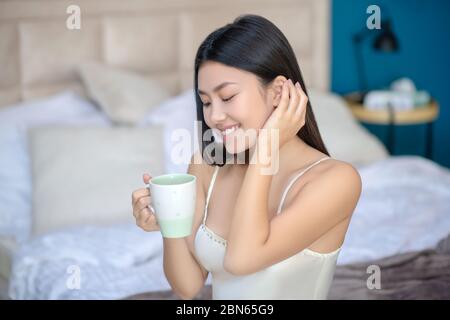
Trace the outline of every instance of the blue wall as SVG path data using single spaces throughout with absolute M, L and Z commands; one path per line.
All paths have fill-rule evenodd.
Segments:
M 390 54 L 375 52 L 370 47 L 374 37 L 367 38 L 363 43 L 363 55 L 367 76 L 369 89 L 377 89 L 386 87 L 394 80 L 403 76 L 411 78 L 419 90 L 427 90 L 440 103 L 440 114 L 434 125 L 433 160 L 450 168 L 450 0 L 402 0 L 378 1 L 356 0 L 332 0 L 332 91 L 342 94 L 358 90 L 359 86 L 352 42 L 352 35 L 366 26 L 366 21 L 369 16 L 366 12 L 368 6 L 374 4 L 379 5 L 381 9 L 381 18 L 390 16 L 393 24 L 393 28 L 399 40 L 400 48 L 398 52 Z M 395 132 L 396 136 L 396 144 L 393 155 L 410 154 L 424 155 L 425 145 L 425 125 L 397 127 Z M 381 140 L 386 141 L 387 131 L 385 126 L 364 125 L 372 132 L 378 136 Z

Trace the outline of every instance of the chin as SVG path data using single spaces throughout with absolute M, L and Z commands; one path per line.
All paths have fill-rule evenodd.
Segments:
M 243 152 L 249 148 L 245 148 L 236 146 L 230 146 L 229 144 L 225 143 L 224 145 L 226 150 L 229 154 L 233 154 L 234 155 L 239 154 Z
M 213 130 L 213 134 L 217 143 L 222 144 L 225 148 L 228 154 L 232 155 L 236 155 L 243 154 L 248 150 L 252 148 L 256 143 L 256 135 L 253 130 L 249 132 L 245 130 L 238 133 L 238 135 L 224 140 L 222 136 L 216 131 L 218 130 Z
M 243 153 L 253 147 L 255 143 L 255 140 L 250 138 L 250 142 L 248 138 L 244 141 L 236 139 L 233 141 L 228 141 L 224 142 L 224 145 L 227 152 L 231 154 L 236 155 Z

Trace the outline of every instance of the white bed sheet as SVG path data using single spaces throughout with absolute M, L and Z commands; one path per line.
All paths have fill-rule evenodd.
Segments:
M 21 247 L 14 259 L 13 268 L 9 291 L 10 297 L 14 299 L 117 299 L 137 293 L 158 290 L 171 289 L 162 270 L 162 238 L 159 232 L 146 233 L 133 224 L 106 227 L 80 227 L 50 234 L 36 238 Z
M 361 198 L 354 212 L 341 253 L 338 259 L 338 264 L 343 264 L 370 260 L 401 253 L 434 247 L 439 241 L 450 233 L 450 170 L 428 159 L 418 156 L 395 156 L 387 159 L 378 161 L 370 165 L 358 167 L 363 183 Z

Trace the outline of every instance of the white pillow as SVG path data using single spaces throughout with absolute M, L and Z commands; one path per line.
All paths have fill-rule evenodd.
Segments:
M 169 92 L 161 85 L 157 82 L 139 75 L 139 74 L 93 62 L 89 62 L 80 65 L 78 69 L 79 74 L 87 91 L 92 99 L 98 103 L 101 108 L 110 118 L 114 123 L 131 125 L 139 121 L 146 112 L 156 105 L 170 97 Z
M 354 117 L 342 98 L 330 92 L 322 92 L 314 90 L 308 90 L 309 96 L 318 127 L 325 144 L 331 156 L 337 159 L 348 162 L 356 166 L 363 166 L 379 160 L 386 159 L 389 154 L 382 142 L 359 123 Z
M 103 128 L 93 127 L 66 127 L 52 126 L 30 129 L 30 153 L 32 161 L 33 193 L 33 235 L 39 235 L 61 228 L 87 224 L 104 225 L 126 222 L 132 223 L 134 219 L 132 215 L 131 198 L 132 191 L 143 187 L 142 174 L 147 172 L 155 176 L 163 173 L 163 147 L 162 143 L 163 127 L 157 125 L 146 128 L 120 127 Z
M 85 99 L 71 92 L 64 92 L 53 96 L 5 107 L 0 110 L 0 235 L 12 236 L 19 242 L 25 241 L 29 235 L 31 224 L 31 202 L 32 196 L 31 175 L 29 155 L 27 149 L 27 130 L 32 127 L 54 123 L 69 125 L 87 124 L 101 126 L 110 126 L 110 120 Z
M 190 160 L 192 155 L 199 150 L 197 134 L 196 117 L 196 107 L 193 88 L 185 91 L 181 94 L 164 102 L 147 113 L 138 124 L 138 126 L 145 126 L 155 124 L 162 124 L 164 127 L 164 140 L 165 170 L 166 173 L 186 173 L 189 165 Z M 181 133 L 186 132 L 190 138 L 190 141 L 180 139 L 177 133 Z M 183 154 L 180 150 L 184 150 Z

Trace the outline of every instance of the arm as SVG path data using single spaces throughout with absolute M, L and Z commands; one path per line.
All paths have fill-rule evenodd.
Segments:
M 229 272 L 239 275 L 253 273 L 286 259 L 308 247 L 328 231 L 352 214 L 360 195 L 361 189 L 361 180 L 359 174 L 350 164 L 340 163 L 329 169 L 316 179 L 305 185 L 296 196 L 291 205 L 286 208 L 278 215 L 269 221 L 267 207 L 271 175 L 260 175 L 261 165 L 257 163 L 248 167 L 234 211 L 228 242 L 224 266 Z
M 207 276 L 207 272 L 203 270 L 189 250 L 188 244 L 185 238 L 164 238 L 164 257 L 163 262 L 164 272 L 166 277 L 174 292 L 182 299 L 192 299 L 196 296 L 203 286 Z
M 263 174 L 265 167 L 259 160 L 259 148 L 266 146 L 265 150 L 269 150 L 269 160 L 277 161 L 281 147 L 287 141 L 296 135 L 305 123 L 308 98 L 301 88 L 299 83 L 294 84 L 289 79 L 281 85 L 281 97 L 279 103 L 264 124 L 262 132 L 259 136 L 250 164 L 248 168 L 234 209 L 223 267 L 231 273 L 241 275 L 255 272 L 286 259 L 305 249 L 340 222 L 348 218 L 352 213 L 360 196 L 361 188 L 361 179 L 357 171 L 351 166 L 345 163 L 340 163 L 327 170 L 321 176 L 307 184 L 298 192 L 291 205 L 270 221 L 268 217 L 268 199 L 272 176 Z M 277 133 L 274 141 L 271 137 L 273 132 Z M 279 147 L 271 142 L 278 142 Z M 270 136 L 264 132 L 271 132 Z
M 183 238 L 163 238 L 164 248 L 164 272 L 169 283 L 175 293 L 183 299 L 191 299 L 195 297 L 203 287 L 208 275 L 208 271 L 203 268 L 198 262 L 195 257 L 193 244 L 195 238 L 195 234 L 202 220 L 203 213 L 205 202 L 205 195 L 203 187 L 201 171 L 203 163 L 200 155 L 196 154 L 191 158 L 191 162 L 188 169 L 188 173 L 197 176 L 197 192 L 196 209 L 193 226 L 193 230 L 190 236 Z M 200 156 L 200 158 L 194 158 Z

